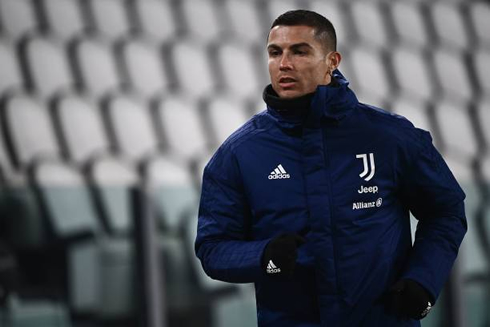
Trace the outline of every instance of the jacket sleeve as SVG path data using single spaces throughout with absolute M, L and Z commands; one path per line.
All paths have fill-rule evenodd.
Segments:
M 250 239 L 251 214 L 242 184 L 237 162 L 232 153 L 220 149 L 207 165 L 204 171 L 198 221 L 198 228 L 195 246 L 196 255 L 200 259 L 204 270 L 211 278 L 227 282 L 242 283 L 255 282 L 264 275 L 260 264 L 262 253 L 269 240 L 255 241 Z
M 464 208 L 464 193 L 441 156 L 432 144 L 432 138 L 428 132 L 418 129 L 413 129 L 413 136 L 408 138 L 406 168 L 400 173 L 402 180 L 402 199 L 408 206 L 415 218 L 419 220 L 417 227 L 414 244 L 405 271 L 401 277 L 417 281 L 427 289 L 436 300 L 447 278 L 458 253 L 458 249 L 467 230 L 467 225 Z

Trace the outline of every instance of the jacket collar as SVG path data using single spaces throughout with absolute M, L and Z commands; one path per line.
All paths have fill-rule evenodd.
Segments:
M 348 115 L 351 110 L 358 102 L 354 92 L 348 88 L 349 83 L 339 70 L 335 70 L 332 75 L 332 82 L 328 85 L 319 85 L 315 92 L 293 99 L 280 99 L 270 84 L 266 87 L 263 94 L 263 98 L 267 105 L 267 112 L 283 127 L 298 127 L 298 125 L 304 125 L 310 127 L 319 127 L 323 120 L 338 122 Z

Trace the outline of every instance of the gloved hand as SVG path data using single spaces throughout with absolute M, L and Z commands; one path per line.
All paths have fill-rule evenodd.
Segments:
M 419 320 L 425 317 L 434 303 L 432 297 L 426 289 L 418 283 L 409 279 L 402 279 L 393 285 L 388 292 L 386 300 L 387 300 L 387 308 L 389 312 L 403 319 L 415 319 Z
M 276 237 L 269 242 L 264 251 L 262 259 L 262 266 L 268 275 L 275 275 L 279 276 L 292 277 L 296 263 L 297 255 L 297 248 L 305 243 L 305 239 L 297 234 L 291 233 L 285 233 Z

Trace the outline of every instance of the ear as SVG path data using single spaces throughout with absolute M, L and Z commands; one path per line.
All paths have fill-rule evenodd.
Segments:
M 329 70 L 329 74 L 331 75 L 334 70 L 337 69 L 340 64 L 342 57 L 340 53 L 336 51 L 333 51 L 327 54 L 327 58 Z

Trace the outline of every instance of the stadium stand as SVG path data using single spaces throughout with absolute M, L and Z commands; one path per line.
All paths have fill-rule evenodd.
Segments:
M 8 219 L 8 232 L 0 231 L 1 240 L 13 248 L 20 270 L 20 285 L 0 309 L 0 326 L 136 326 L 136 292 L 133 205 L 128 192 L 148 180 L 158 219 L 158 248 L 162 263 L 169 326 L 186 327 L 255 326 L 255 305 L 251 286 L 239 287 L 211 280 L 205 275 L 193 253 L 197 207 L 202 170 L 216 148 L 241 124 L 266 107 L 260 96 L 268 80 L 265 41 L 271 22 L 279 14 L 296 7 L 315 10 L 330 18 L 337 30 L 338 47 L 344 58 L 340 67 L 361 101 L 380 106 L 410 119 L 415 126 L 428 130 L 467 194 L 468 234 L 462 246 L 457 278 L 463 296 L 462 303 L 467 326 L 489 325 L 490 283 L 490 109 L 490 4 L 482 0 L 389 1 L 257 0 L 0 0 L 0 219 Z M 444 326 L 445 309 L 441 303 L 422 325 L 426 327 Z

